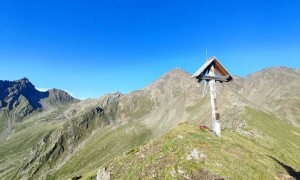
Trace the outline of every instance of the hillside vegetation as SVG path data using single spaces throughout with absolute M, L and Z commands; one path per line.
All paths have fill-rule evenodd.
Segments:
M 223 138 L 216 138 L 210 131 L 199 129 L 199 125 L 205 125 L 211 128 L 211 114 L 209 94 L 202 95 L 203 83 L 198 88 L 196 80 L 190 79 L 191 75 L 179 69 L 175 69 L 167 73 L 144 88 L 127 94 L 115 93 L 105 95 L 99 98 L 80 101 L 72 97 L 62 90 L 52 89 L 46 92 L 39 92 L 26 78 L 15 81 L 0 81 L 0 179 L 64 179 L 79 177 L 83 179 L 93 178 L 101 167 L 106 167 L 113 179 L 136 179 L 140 178 L 153 179 L 171 178 L 210 179 L 218 178 L 241 179 L 286 179 L 299 176 L 300 148 L 299 111 L 300 93 L 296 90 L 300 89 L 300 74 L 299 70 L 281 67 L 265 69 L 243 78 L 236 77 L 231 83 L 217 84 L 218 108 L 221 115 L 221 122 L 223 130 Z
M 217 138 L 208 130 L 199 129 L 199 127 L 185 123 L 179 125 L 161 137 L 153 140 L 144 146 L 140 146 L 129 151 L 121 157 L 117 157 L 113 162 L 105 164 L 106 168 L 110 171 L 112 179 L 171 179 L 174 177 L 181 179 L 210 179 L 222 177 L 226 179 L 279 179 L 300 178 L 300 148 L 300 130 L 278 119 L 272 115 L 256 109 L 247 108 L 245 118 L 248 124 L 247 131 L 257 132 L 252 135 L 248 135 L 242 134 L 233 130 L 223 130 L 222 138 Z M 190 154 L 194 151 L 198 152 L 198 158 L 189 159 Z M 94 172 L 90 172 L 85 176 L 90 177 Z

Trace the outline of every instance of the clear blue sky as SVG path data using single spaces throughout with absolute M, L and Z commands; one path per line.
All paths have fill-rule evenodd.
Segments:
M 37 88 L 57 88 L 67 90 L 77 98 L 98 97 L 106 93 L 118 91 L 125 93 L 144 87 L 171 69 L 178 67 L 193 74 L 205 61 L 205 49 L 208 48 L 208 56 L 215 55 L 229 70 L 232 74 L 245 76 L 263 68 L 280 65 L 300 69 L 300 0 L 273 1 L 269 0 L 262 1 L 254 0 L 250 1 L 198 0 L 167 1 L 157 0 L 128 0 L 124 1 L 108 0 L 103 1 L 53 0 L 1 0 L 0 5 L 0 80 L 15 80 L 26 76 Z

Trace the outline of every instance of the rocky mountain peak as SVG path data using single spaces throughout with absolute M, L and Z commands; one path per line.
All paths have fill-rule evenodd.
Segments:
M 271 78 L 269 79 L 275 78 L 279 78 L 281 77 L 286 78 L 288 76 L 298 76 L 300 75 L 300 71 L 296 69 L 286 67 L 282 66 L 280 66 L 276 67 L 266 68 L 262 70 L 249 75 L 245 78 Z
M 192 79 L 190 79 L 191 76 L 192 75 L 187 72 L 178 68 L 174 68 L 174 69 L 168 72 L 152 83 L 148 86 L 143 89 L 148 90 L 152 90 L 156 89 L 161 90 L 166 88 L 168 89 L 172 89 L 177 88 L 175 87 L 182 88 L 188 87 L 191 85 L 189 84 L 194 84 Z
M 274 112 L 278 117 L 285 119 L 296 126 L 300 126 L 298 105 L 300 101 L 299 96 L 300 74 L 299 70 L 281 66 L 277 67 L 266 68 L 262 70 L 249 75 L 245 78 L 235 82 L 240 84 L 237 86 L 237 91 L 248 100 L 267 110 Z M 294 101 L 289 101 L 292 99 Z
M 0 100 L 5 101 L 13 97 L 14 96 L 19 96 L 22 94 L 25 96 L 29 96 L 32 94 L 36 93 L 37 91 L 34 86 L 27 78 L 25 78 L 18 80 L 14 81 L 10 81 L 4 80 L 6 81 L 0 81 Z
M 64 103 L 70 102 L 75 100 L 78 101 L 66 92 L 66 91 L 58 89 L 53 88 L 53 89 L 48 90 L 49 96 L 48 98 L 53 101 L 56 102 L 54 101 L 66 102 Z
M 41 92 L 35 89 L 35 86 L 30 82 L 28 78 L 23 78 L 18 80 L 12 81 L 4 80 L 6 81 L 0 81 L 0 109 L 6 109 L 13 112 L 21 119 L 29 114 L 34 111 L 40 108 L 44 108 L 41 102 L 50 102 L 47 104 L 54 104 L 58 102 L 60 103 L 62 102 L 67 103 L 72 102 L 76 100 L 66 92 L 61 90 L 55 89 L 50 90 L 46 92 Z
M 25 78 L 21 78 L 23 79 L 13 81 L 3 80 L 5 81 L 1 80 L 0 81 L 0 88 L 3 89 L 7 89 L 7 93 L 9 90 L 9 92 L 14 91 L 35 90 L 35 88 L 33 84 L 28 80 L 30 79 Z
M 191 76 L 192 75 L 187 72 L 179 68 L 175 68 L 173 69 L 162 76 L 162 78 L 167 76 L 174 77 L 181 77 L 190 78 Z
M 22 78 L 22 79 L 14 81 L 15 82 L 28 83 L 30 83 L 29 79 L 25 77 Z

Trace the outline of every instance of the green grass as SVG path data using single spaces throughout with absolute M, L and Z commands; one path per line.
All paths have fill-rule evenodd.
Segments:
M 100 166 L 109 161 L 114 157 L 121 155 L 125 152 L 129 152 L 132 148 L 140 145 L 151 138 L 152 132 L 148 129 L 141 125 L 137 122 L 132 122 L 127 124 L 97 132 L 86 142 L 83 148 L 76 152 L 76 154 L 68 161 L 56 172 L 48 175 L 47 179 L 65 179 L 85 174 L 92 174 L 96 172 Z
M 255 109 L 247 108 L 244 115 L 250 129 L 262 132 L 259 136 L 247 136 L 231 130 L 223 130 L 222 138 L 215 137 L 211 132 L 202 130 L 195 126 L 187 124 L 182 124 L 161 137 L 156 139 L 145 145 L 134 149 L 131 153 L 115 158 L 112 162 L 103 164 L 110 169 L 113 179 L 153 179 L 154 177 L 158 179 L 171 179 L 170 171 L 173 169 L 177 170 L 181 169 L 191 178 L 199 178 L 198 173 L 205 169 L 222 176 L 234 179 L 273 179 L 280 174 L 289 174 L 282 164 L 292 168 L 298 172 L 300 168 L 300 152 L 299 148 L 295 148 L 295 146 L 300 146 L 300 130 L 271 115 Z M 207 155 L 206 159 L 196 162 L 187 160 L 187 155 L 195 148 Z M 184 175 L 181 175 L 177 178 L 182 179 Z
M 1 110 L 0 113 L 0 134 L 1 134 L 5 131 L 6 127 L 7 118 L 6 117 L 5 112 Z
M 191 106 L 189 106 L 185 109 L 188 114 L 189 112 L 190 116 L 186 119 L 189 119 L 189 123 L 195 124 L 200 123 L 198 122 L 202 120 L 200 119 L 204 119 L 204 117 L 200 117 L 199 112 L 203 111 L 203 108 L 207 101 L 208 103 L 209 101 L 208 96 L 207 96 L 202 99 L 203 100 L 198 101 L 195 105 Z
M 2 179 L 11 179 L 17 173 L 19 168 L 23 165 L 33 147 L 37 144 L 37 142 L 41 140 L 45 134 L 52 130 L 59 128 L 63 124 L 57 123 L 51 123 L 43 124 L 39 123 L 37 124 L 23 129 L 19 131 L 15 131 L 7 140 L 0 144 L 0 162 L 2 170 L 4 170 L 2 175 L 0 172 Z
M 264 138 L 256 140 L 262 145 L 266 147 L 271 152 L 273 156 L 279 157 L 283 157 L 286 162 L 292 166 L 300 169 L 300 136 L 292 132 L 300 132 L 300 129 L 293 126 L 279 119 L 272 115 L 263 112 L 258 110 L 247 108 L 245 116 L 248 125 L 253 128 L 259 130 L 263 133 Z
M 56 110 L 47 116 L 38 118 L 34 116 L 23 121 L 13 125 L 13 129 L 14 133 L 2 144 L 0 144 L 0 176 L 4 179 L 19 178 L 19 176 L 29 177 L 37 168 L 39 169 L 34 177 L 41 177 L 48 173 L 47 179 L 63 179 L 86 173 L 93 171 L 97 171 L 100 166 L 112 158 L 132 149 L 134 147 L 141 145 L 152 137 L 152 131 L 135 121 L 109 126 L 108 116 L 115 116 L 115 110 L 113 105 L 106 110 L 110 113 L 104 114 L 94 114 L 93 110 L 89 111 L 81 116 L 70 121 L 63 119 L 47 121 L 48 118 L 56 117 Z M 40 158 L 36 160 L 26 169 L 22 173 L 18 173 L 18 170 L 31 160 L 35 154 L 40 154 Z M 53 131 L 50 137 L 51 142 L 44 144 L 40 142 L 46 134 Z M 53 146 L 56 142 L 56 147 L 47 160 L 43 159 Z M 88 120 L 88 128 L 80 126 L 83 120 Z M 75 147 L 76 153 L 70 155 L 70 149 Z M 70 146 L 68 138 L 73 138 Z M 59 152 L 60 147 L 64 149 L 63 152 Z M 54 169 L 62 163 L 64 163 L 61 167 Z M 60 136 L 62 141 L 60 142 L 57 141 Z M 69 161 L 68 156 L 73 156 Z M 61 155 L 57 156 L 58 152 Z
M 273 115 L 253 108 L 246 107 L 243 119 L 247 122 L 246 131 L 255 132 L 257 136 L 247 136 L 231 130 L 223 130 L 221 138 L 217 138 L 210 132 L 190 124 L 181 124 L 161 137 L 157 138 L 146 144 L 142 145 L 153 137 L 152 131 L 137 121 L 131 121 L 106 127 L 101 126 L 101 116 L 90 122 L 89 126 L 94 128 L 83 130 L 77 127 L 73 130 L 75 135 L 81 134 L 81 139 L 75 142 L 80 148 L 73 154 L 65 153 L 60 161 L 69 155 L 73 156 L 54 172 L 49 172 L 47 179 L 66 179 L 77 176 L 83 176 L 83 179 L 93 178 L 100 167 L 108 167 L 114 179 L 171 179 L 170 171 L 174 169 L 178 172 L 180 170 L 184 171 L 186 175 L 193 179 L 199 179 L 199 175 L 204 169 L 224 177 L 235 179 L 273 179 L 280 174 L 289 174 L 282 164 L 300 171 L 300 129 L 293 126 L 277 118 Z M 28 155 L 34 146 L 49 132 L 59 128 L 66 129 L 70 122 L 64 125 L 66 121 L 42 122 L 30 120 L 13 125 L 15 131 L 8 140 L 0 144 L 0 175 L 2 179 L 10 179 L 16 175 L 18 169 L 28 161 Z M 188 161 L 187 157 L 194 148 L 205 154 L 208 158 L 197 161 Z M 49 160 L 41 168 L 53 168 L 56 162 Z M 194 106 L 186 109 L 192 114 L 199 109 Z M 137 102 L 136 106 L 150 107 L 151 103 L 141 104 Z M 182 179 L 184 175 L 179 175 L 178 179 Z M 113 106 L 110 111 L 114 111 Z
M 155 102 L 145 95 L 141 96 L 136 96 L 132 95 L 134 96 L 129 100 L 130 105 L 126 105 L 125 108 L 120 110 L 119 115 L 125 114 L 127 116 L 125 117 L 130 117 L 130 119 L 134 120 L 142 118 L 144 116 L 150 112 L 154 108 Z

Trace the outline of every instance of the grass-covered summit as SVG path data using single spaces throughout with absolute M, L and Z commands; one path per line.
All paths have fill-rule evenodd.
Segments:
M 300 145 L 300 130 L 280 120 L 272 115 L 256 109 L 247 108 L 246 112 L 244 116 L 248 124 L 247 131 L 253 133 L 248 135 L 232 130 L 223 130 L 222 138 L 218 138 L 209 131 L 201 129 L 197 126 L 185 123 L 179 125 L 161 137 L 157 138 L 146 144 L 133 149 L 123 155 L 104 165 L 111 175 L 112 179 L 170 179 L 174 178 L 181 179 L 217 179 L 221 178 L 230 179 L 300 179 L 300 153 L 299 149 Z M 92 172 L 86 176 L 91 177 Z

